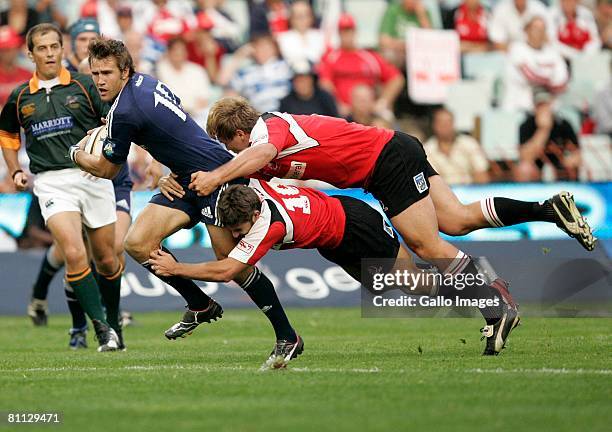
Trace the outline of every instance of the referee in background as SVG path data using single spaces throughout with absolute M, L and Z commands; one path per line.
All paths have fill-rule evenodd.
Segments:
M 100 345 L 97 351 L 111 351 L 123 348 L 118 318 L 122 267 L 115 254 L 113 246 L 116 215 L 112 181 L 84 175 L 70 160 L 69 147 L 77 142 L 91 129 L 98 126 L 107 109 L 91 79 L 84 75 L 70 72 L 62 66 L 63 45 L 61 32 L 55 25 L 45 23 L 33 27 L 26 35 L 28 55 L 35 65 L 36 69 L 32 78 L 15 89 L 0 114 L 0 146 L 9 171 L 18 190 L 25 190 L 28 185 L 28 178 L 21 168 L 17 156 L 20 145 L 20 127 L 25 131 L 26 150 L 30 159 L 30 171 L 35 174 L 34 193 L 38 198 L 44 219 L 65 260 L 67 283 L 92 322 Z M 99 274 L 99 287 L 90 267 L 82 233 L 84 224 L 90 242 L 94 261 Z M 101 303 L 100 293 L 106 307 L 106 317 Z

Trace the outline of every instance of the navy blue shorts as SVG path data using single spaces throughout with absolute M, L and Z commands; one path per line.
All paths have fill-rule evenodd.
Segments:
M 159 193 L 154 195 L 149 202 L 155 204 L 171 208 L 180 210 L 185 213 L 190 217 L 190 224 L 183 228 L 192 228 L 200 222 L 209 225 L 221 226 L 217 210 L 217 202 L 220 195 L 227 187 L 233 184 L 239 184 L 248 185 L 249 181 L 248 179 L 239 178 L 231 181 L 218 188 L 211 194 L 207 196 L 198 196 L 196 192 L 187 188 L 188 182 L 179 181 L 186 194 L 181 198 L 174 197 L 174 201 L 168 200 L 163 194 Z
M 133 183 L 130 177 L 127 163 L 125 163 L 117 175 L 113 180 L 113 185 L 115 193 L 116 205 L 116 211 L 122 211 L 130 214 L 131 208 L 131 194 Z
M 130 186 L 129 188 L 123 187 L 117 187 L 117 185 L 114 189 L 115 193 L 116 207 L 116 211 L 121 211 L 125 212 L 129 214 L 131 213 L 131 195 L 132 191 Z

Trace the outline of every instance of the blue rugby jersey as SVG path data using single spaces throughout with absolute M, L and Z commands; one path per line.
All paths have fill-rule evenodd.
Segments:
M 125 163 L 132 141 L 149 152 L 152 156 L 179 176 L 179 182 L 184 185 L 189 182 L 191 173 L 201 170 L 210 171 L 231 160 L 232 156 L 222 145 L 212 139 L 180 106 L 180 99 L 170 91 L 166 85 L 151 76 L 140 74 L 134 74 L 113 102 L 107 117 L 109 129 L 108 136 L 103 145 L 103 154 L 111 163 L 120 164 Z

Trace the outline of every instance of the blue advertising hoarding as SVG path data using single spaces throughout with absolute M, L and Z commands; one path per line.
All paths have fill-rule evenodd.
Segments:
M 532 201 L 539 201 L 547 198 L 562 190 L 568 190 L 574 194 L 577 204 L 587 218 L 597 237 L 601 239 L 612 239 L 612 182 L 587 184 L 577 183 L 528 184 L 495 184 L 452 187 L 454 191 L 462 202 L 468 203 L 492 196 L 502 196 L 519 200 Z M 511 227 L 479 230 L 462 237 L 452 237 L 452 241 L 511 241 L 523 239 L 541 240 L 563 239 L 568 237 L 552 224 L 534 222 Z M 30 196 L 26 194 L 14 194 L 10 195 L 0 195 L 0 228 L 13 237 L 19 236 L 25 225 Z M 169 248 L 179 249 L 195 246 L 210 247 L 210 241 L 204 225 L 200 224 L 190 230 L 183 230 L 176 233 L 167 242 Z M 380 211 L 380 206 L 372 196 L 357 189 L 325 190 L 332 195 L 339 194 L 348 195 L 365 200 L 376 209 Z M 147 203 L 154 192 L 141 191 L 133 194 L 133 213 L 135 217 Z

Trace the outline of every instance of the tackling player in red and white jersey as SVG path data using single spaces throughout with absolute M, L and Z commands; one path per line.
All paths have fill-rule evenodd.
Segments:
M 193 264 L 179 263 L 169 254 L 161 250 L 154 251 L 149 260 L 157 275 L 164 277 L 176 276 L 209 281 L 229 281 L 249 266 L 254 265 L 271 249 L 316 248 L 323 257 L 337 264 L 367 288 L 372 289 L 372 279 L 362 280 L 370 277 L 370 272 L 361 272 L 361 260 L 365 258 L 378 259 L 376 272 L 388 273 L 395 270 L 406 270 L 412 273 L 422 272 L 415 265 L 407 249 L 400 245 L 397 236 L 381 214 L 364 202 L 352 197 L 338 195 L 333 197 L 313 189 L 268 183 L 252 178 L 249 185 L 232 185 L 220 195 L 217 210 L 220 220 L 239 242 L 224 260 Z M 273 352 L 264 367 L 283 367 L 303 350 L 303 341 L 298 336 L 298 343 L 289 351 Z M 424 278 L 419 285 L 410 287 L 410 293 L 428 296 L 442 294 L 443 286 L 429 285 Z M 481 292 L 477 289 L 463 289 L 457 296 L 468 298 L 478 298 Z
M 210 172 L 193 173 L 189 188 L 205 196 L 221 184 L 238 177 L 249 176 L 277 177 L 322 180 L 339 187 L 361 187 L 372 193 L 380 202 L 385 212 L 410 248 L 420 257 L 439 266 L 444 273 L 478 273 L 470 257 L 439 237 L 439 230 L 450 235 L 463 235 L 480 228 L 505 226 L 530 221 L 543 221 L 555 223 L 588 250 L 593 250 L 596 240 L 584 218 L 577 209 L 571 194 L 563 192 L 541 203 L 519 201 L 500 197 L 488 198 L 466 205 L 462 204 L 429 163 L 421 143 L 415 138 L 404 133 L 363 126 L 324 116 L 304 116 L 281 113 L 258 113 L 243 98 L 225 98 L 216 102 L 211 109 L 207 123 L 208 133 L 225 144 L 229 149 L 241 153 L 231 161 Z M 500 352 L 509 333 L 519 323 L 518 310 L 505 287 L 492 287 L 492 295 L 499 294 L 507 301 L 502 318 L 498 320 L 485 316 L 487 323 L 483 330 L 488 342 L 485 354 L 495 355 Z M 499 316 L 501 311 L 491 311 L 490 316 Z

